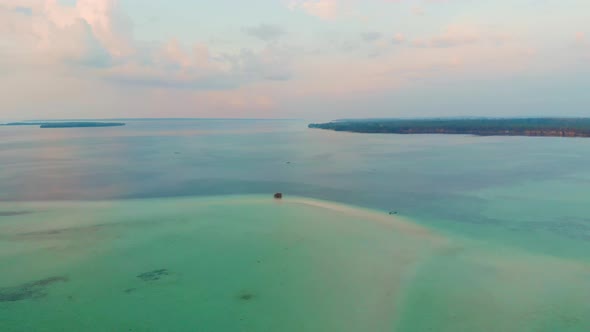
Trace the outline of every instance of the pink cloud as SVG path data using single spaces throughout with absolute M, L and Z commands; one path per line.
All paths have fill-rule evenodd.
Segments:
M 97 37 L 114 56 L 126 56 L 133 52 L 133 48 L 131 42 L 130 21 L 117 9 L 117 0 L 77 0 L 76 8 L 81 18 L 85 20 L 91 26 L 94 33 Z
M 407 38 L 406 37 L 403 33 L 396 33 L 392 39 L 392 43 L 396 44 L 400 44 L 405 42 Z
M 120 11 L 116 0 L 79 0 L 72 6 L 62 4 L 56 0 L 35 1 L 15 0 L 5 5 L 6 0 L 0 0 L 0 35 L 15 55 L 3 58 L 12 61 L 63 69 L 81 75 L 118 83 L 188 89 L 231 89 L 262 80 L 287 80 L 291 77 L 289 52 L 276 45 L 268 45 L 264 49 L 254 51 L 246 48 L 234 52 L 212 53 L 207 45 L 199 43 L 187 47 L 175 39 L 164 42 L 147 43 L 134 40 L 130 25 Z M 13 9 L 27 5 L 30 13 L 24 14 Z
M 60 29 L 64 29 L 80 20 L 85 22 L 91 29 L 92 33 L 109 52 L 112 56 L 118 57 L 130 55 L 133 51 L 129 26 L 130 24 L 118 9 L 116 0 L 78 0 L 74 6 L 68 6 L 62 5 L 56 0 L 46 0 L 43 7 L 38 13 L 41 16 L 46 18 L 51 24 Z
M 292 0 L 288 3 L 288 7 L 292 10 L 302 10 L 310 15 L 315 16 L 322 19 L 330 20 L 336 18 L 338 11 L 339 4 L 338 0 Z
M 419 6 L 414 6 L 412 9 L 412 13 L 416 16 L 421 16 L 425 15 L 425 11 L 423 7 Z
M 276 101 L 268 95 L 256 91 L 248 90 L 233 90 L 231 91 L 203 91 L 194 93 L 191 97 L 193 106 L 199 108 L 199 109 L 206 108 L 213 112 L 218 111 L 243 113 L 241 112 L 267 112 L 276 108 Z
M 580 31 L 576 33 L 575 38 L 577 44 L 579 45 L 583 45 L 587 44 L 588 40 L 587 41 L 586 34 L 583 32 Z
M 461 25 L 451 25 L 441 34 L 426 38 L 415 39 L 412 43 L 413 46 L 418 47 L 446 48 L 451 47 L 462 46 L 476 43 L 481 40 L 482 37 L 480 32 L 475 29 L 474 27 Z
M 420 2 L 428 4 L 441 3 L 445 3 L 450 0 L 365 0 L 283 0 L 288 8 L 291 10 L 301 10 L 312 16 L 314 16 L 326 20 L 332 20 L 340 16 L 351 16 L 356 17 L 355 15 L 357 11 L 356 8 L 359 4 L 368 2 L 375 3 L 403 3 Z M 412 13 L 419 16 L 424 15 L 425 11 L 423 6 L 417 5 L 412 8 Z

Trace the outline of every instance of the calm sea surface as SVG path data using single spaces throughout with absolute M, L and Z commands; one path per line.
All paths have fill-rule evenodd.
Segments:
M 122 128 L 41 129 L 34 127 L 0 127 L 0 331 L 122 330 L 152 331 L 590 331 L 590 139 L 427 135 L 379 135 L 344 133 L 307 129 L 304 121 L 291 120 L 131 120 Z M 273 192 L 285 193 L 284 205 L 271 200 Z

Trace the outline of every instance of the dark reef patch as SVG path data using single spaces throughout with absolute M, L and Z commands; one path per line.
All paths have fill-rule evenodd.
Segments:
M 61 229 L 55 229 L 51 230 L 43 231 L 31 232 L 22 234 L 20 235 L 28 236 L 32 236 L 51 235 L 56 235 L 65 232 L 65 230 Z
M 16 216 L 20 215 L 29 214 L 33 212 L 31 211 L 0 211 L 0 217 L 5 217 Z
M 98 225 L 80 226 L 54 229 L 35 231 L 20 233 L 17 235 L 26 238 L 30 237 L 31 238 L 49 236 L 66 234 L 85 233 L 92 233 L 97 232 L 106 227 L 110 224 L 96 224 Z
M 254 299 L 255 297 L 256 296 L 252 293 L 248 292 L 241 292 L 237 297 L 239 300 L 244 301 L 249 301 Z
M 55 276 L 23 284 L 18 286 L 5 288 L 0 288 L 0 302 L 11 302 L 20 301 L 28 299 L 32 299 L 41 298 L 47 295 L 46 288 L 56 283 L 65 282 L 69 281 L 69 278 L 62 276 Z
M 160 279 L 165 276 L 169 275 L 169 271 L 166 269 L 159 269 L 151 271 L 142 273 L 136 276 L 143 281 L 155 281 Z

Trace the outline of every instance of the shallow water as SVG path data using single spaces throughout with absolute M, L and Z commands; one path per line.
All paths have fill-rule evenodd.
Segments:
M 131 121 L 126 127 L 95 130 L 15 128 L 0 128 L 0 331 L 120 330 L 158 331 L 590 331 L 590 199 L 589 140 L 575 139 L 504 137 L 361 135 L 310 130 L 300 121 Z M 287 193 L 282 203 L 271 199 L 275 191 Z
M 19 203 L 17 209 L 31 213 L 7 217 L 1 224 L 0 284 L 9 286 L 0 289 L 0 320 L 3 331 L 82 331 L 132 330 L 137 331 L 389 331 L 586 331 L 590 326 L 590 301 L 590 266 L 579 262 L 558 259 L 478 244 L 466 239 L 447 237 L 403 219 L 378 212 L 309 199 L 292 198 L 276 201 L 269 197 L 237 196 L 236 197 L 157 199 L 91 203 Z
M 511 137 L 482 137 L 443 135 L 367 135 L 307 129 L 304 121 L 198 120 L 127 121 L 127 126 L 114 128 L 41 130 L 33 127 L 0 127 L 0 201 L 93 200 L 161 197 L 228 195 L 285 193 L 389 211 L 394 210 L 430 227 L 553 255 L 587 259 L 590 251 L 590 177 L 590 139 Z

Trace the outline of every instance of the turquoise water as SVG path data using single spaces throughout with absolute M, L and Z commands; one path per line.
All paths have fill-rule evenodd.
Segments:
M 0 328 L 9 331 L 111 330 L 167 331 L 589 331 L 590 310 L 590 170 L 589 139 L 504 137 L 364 135 L 308 130 L 302 121 L 167 121 L 132 121 L 122 128 L 40 130 L 36 128 L 0 128 Z M 278 190 L 287 194 L 284 202 L 275 202 L 271 195 Z
M 579 262 L 529 254 L 442 235 L 403 219 L 372 211 L 322 201 L 293 197 L 280 201 L 258 196 L 229 196 L 225 198 L 185 198 L 90 202 L 23 203 L 9 206 L 30 213 L 12 216 L 1 225 L 3 284 L 11 286 L 0 289 L 0 316 L 4 331 L 106 331 L 121 330 L 144 331 L 413 331 L 582 331 L 589 326 L 590 266 Z M 2 203 L 0 211 L 10 207 Z

